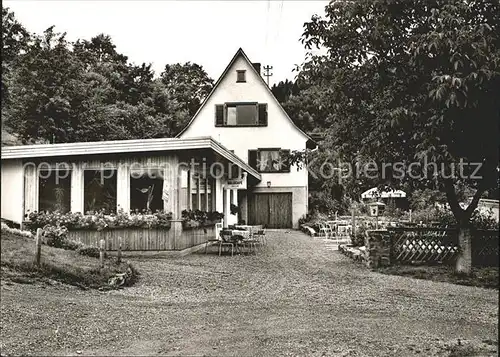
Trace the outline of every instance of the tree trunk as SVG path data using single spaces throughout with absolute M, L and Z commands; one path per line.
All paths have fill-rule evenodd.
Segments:
M 459 253 L 456 262 L 456 273 L 468 275 L 471 275 L 472 271 L 472 238 L 471 229 L 469 225 L 461 223 L 459 226 L 458 233 Z
M 458 201 L 453 183 L 450 179 L 444 182 L 446 196 L 451 209 L 458 224 L 458 234 L 459 252 L 456 263 L 456 273 L 459 273 L 469 275 L 472 273 L 472 235 L 470 221 L 473 211 L 477 208 L 479 200 L 484 190 L 482 186 L 477 189 L 471 202 L 465 210 L 461 208 Z

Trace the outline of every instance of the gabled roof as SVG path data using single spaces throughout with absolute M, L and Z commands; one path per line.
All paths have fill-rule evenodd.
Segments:
M 242 48 L 239 48 L 215 84 L 212 90 L 200 106 L 197 111 L 185 127 L 181 131 L 176 137 L 179 137 L 183 134 L 196 118 L 201 111 L 205 106 L 209 99 L 213 94 L 216 90 L 222 80 L 226 75 L 238 57 L 243 57 L 250 67 L 257 75 L 263 85 L 267 90 L 275 102 L 283 112 L 286 118 L 290 121 L 294 128 L 298 131 L 308 140 L 308 144 L 313 143 L 316 147 L 314 140 L 308 135 L 299 128 L 295 124 L 292 120 L 288 115 L 279 102 L 275 97 L 271 90 L 262 77 L 257 71 L 245 53 Z
M 142 152 L 160 152 L 199 149 L 211 149 L 225 159 L 237 165 L 260 181 L 261 175 L 237 156 L 211 137 L 205 137 L 199 137 L 182 139 L 178 138 L 145 139 L 135 140 L 124 140 L 93 142 L 83 142 L 69 143 L 29 145 L 2 147 L 1 154 L 1 160 L 51 157 L 78 156 L 105 154 L 137 153 Z

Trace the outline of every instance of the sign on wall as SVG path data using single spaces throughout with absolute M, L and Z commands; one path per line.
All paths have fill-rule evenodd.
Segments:
M 246 173 L 247 172 L 243 173 L 243 177 L 233 178 L 227 178 L 225 182 L 224 183 L 224 187 L 227 189 L 245 189 L 247 188 L 246 181 Z

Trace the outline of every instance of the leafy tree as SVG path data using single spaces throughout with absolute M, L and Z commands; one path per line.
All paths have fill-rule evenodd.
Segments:
M 182 104 L 187 113 L 186 121 L 194 115 L 200 106 L 202 101 L 209 94 L 213 87 L 214 83 L 205 71 L 202 66 L 190 62 L 183 64 L 167 64 L 160 76 L 162 82 L 166 87 L 171 97 L 176 99 L 177 102 Z
M 401 0 L 361 0 L 357 1 L 332 1 L 325 9 L 325 17 L 315 16 L 305 25 L 302 40 L 306 48 L 323 47 L 328 51 L 326 55 L 309 56 L 298 77 L 310 87 L 309 93 L 327 93 L 320 98 L 329 113 L 326 119 L 331 146 L 347 161 L 372 160 L 381 168 L 382 163 L 401 163 L 405 168 L 405 175 L 396 174 L 396 170 L 379 172 L 381 180 L 411 187 L 436 187 L 446 194 L 447 200 L 459 226 L 460 255 L 457 261 L 457 272 L 471 273 L 471 235 L 470 218 L 484 192 L 498 185 L 498 133 L 500 106 L 500 4 L 493 0 L 421 0 L 409 3 Z M 468 185 L 476 190 L 472 201 L 465 210 L 460 207 L 456 189 L 457 184 Z M 418 175 L 408 167 L 411 162 L 420 163 L 424 170 Z M 475 165 L 461 166 L 460 161 L 481 165 L 477 173 Z
M 6 7 L 2 9 L 2 67 L 1 102 L 3 106 L 8 97 L 8 84 L 14 63 L 20 54 L 26 51 L 30 38 L 30 36 L 26 29 L 15 19 L 14 13 L 9 10 L 10 9 Z
M 36 36 L 26 52 L 16 60 L 16 65 L 9 88 L 12 99 L 5 111 L 6 123 L 17 131 L 26 142 L 34 141 L 41 138 L 55 142 L 62 142 L 73 141 L 77 139 L 74 134 L 78 123 L 79 94 L 83 70 L 81 64 L 70 51 L 64 34 L 55 33 L 52 26 L 41 36 Z
M 293 96 L 297 95 L 299 92 L 299 88 L 297 83 L 288 80 L 288 79 L 284 81 L 286 82 L 281 81 L 277 84 L 274 84 L 271 89 L 271 90 L 273 94 L 280 103 L 283 103 L 290 99 Z
M 9 41 L 17 45 L 8 47 L 9 54 L 2 58 L 2 67 L 9 66 L 9 90 L 12 94 L 12 101 L 1 107 L 7 124 L 14 128 L 24 142 L 64 142 L 116 140 L 175 136 L 194 112 L 202 99 L 211 88 L 212 81 L 197 64 L 169 65 L 161 78 L 156 78 L 150 64 L 130 64 L 127 57 L 117 51 L 111 37 L 101 34 L 88 40 L 79 40 L 73 43 L 66 42 L 65 34 L 56 33 L 52 26 L 40 36 L 34 35 L 22 46 L 15 41 L 23 33 L 21 27 L 3 34 L 5 43 Z M 11 14 L 4 11 L 4 23 L 15 29 L 18 25 Z

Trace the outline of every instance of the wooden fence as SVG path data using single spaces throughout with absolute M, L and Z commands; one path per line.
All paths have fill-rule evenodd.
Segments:
M 472 266 L 499 266 L 499 232 L 495 230 L 480 230 L 475 232 L 472 242 Z
M 205 243 L 209 238 L 215 238 L 215 225 L 216 224 L 204 227 L 188 228 L 184 228 L 181 234 L 182 239 L 178 241 L 176 246 L 176 250 L 189 248 L 190 247 Z
M 459 253 L 458 234 L 457 229 L 431 228 L 387 228 L 391 239 L 390 258 L 390 262 L 411 263 L 454 263 Z M 476 230 L 472 232 L 472 262 L 473 266 L 497 266 L 499 261 L 499 245 L 498 232 L 493 230 Z
M 397 261 L 403 263 L 428 262 L 450 262 L 454 260 L 459 252 L 458 237 L 455 230 L 435 228 L 387 228 L 391 235 L 391 261 Z
M 90 230 L 72 230 L 68 232 L 68 239 L 81 242 L 89 246 L 99 247 L 99 241 L 104 238 L 107 251 L 117 251 L 119 244 L 119 237 L 122 237 L 122 251 L 162 251 L 181 250 L 204 243 L 208 238 L 215 235 L 215 226 L 208 226 L 185 229 L 176 237 L 173 229 L 168 229 L 154 228 L 150 229 L 144 228 L 135 228 L 113 229 L 100 231 Z

